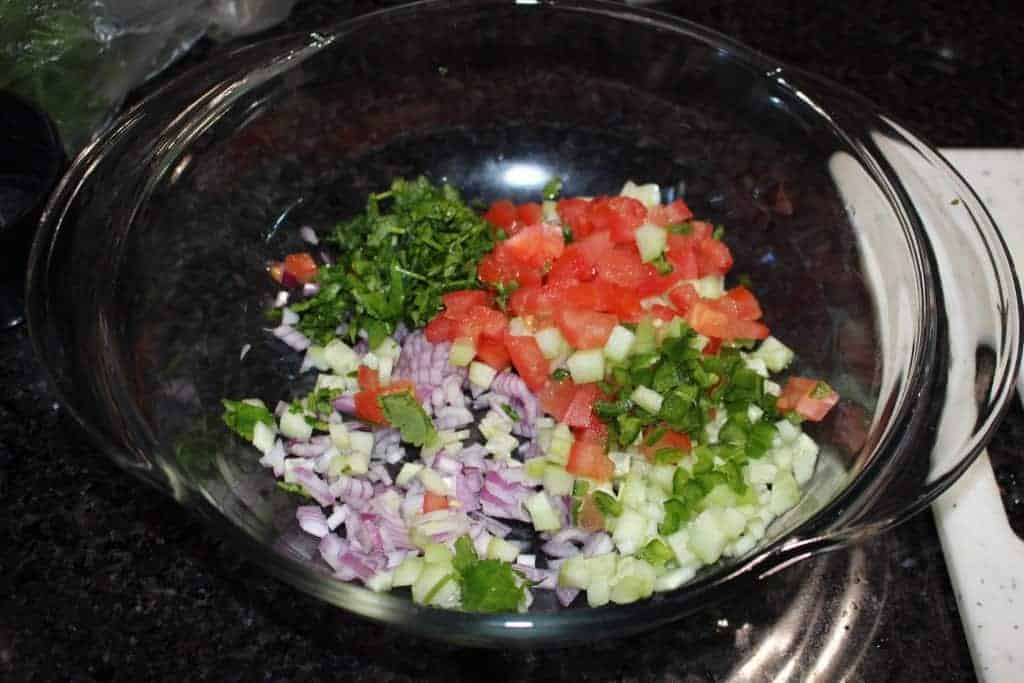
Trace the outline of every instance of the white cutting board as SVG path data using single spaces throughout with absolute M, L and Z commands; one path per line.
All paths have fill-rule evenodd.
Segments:
M 1015 535 L 1008 522 L 988 456 L 984 453 L 956 484 L 935 502 L 933 511 L 976 672 L 980 680 L 990 683 L 1014 683 L 1024 680 L 1024 542 Z M 943 149 L 943 153 L 974 189 L 990 212 L 1005 238 L 1016 262 L 1019 276 L 1024 280 L 1024 149 Z M 1018 381 L 1018 393 L 1024 396 L 1024 382 Z M 1024 458 L 1024 445 L 1020 457 Z

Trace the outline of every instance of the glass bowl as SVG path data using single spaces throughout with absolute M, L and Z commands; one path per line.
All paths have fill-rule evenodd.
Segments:
M 802 559 L 883 531 L 921 510 L 959 476 L 980 452 L 1007 404 L 1020 359 L 1021 303 L 1012 264 L 998 231 L 973 192 L 933 149 L 857 96 L 685 21 L 608 2 L 426 2 L 385 10 L 307 34 L 271 39 L 220 58 L 172 82 L 124 115 L 78 157 L 48 206 L 30 262 L 28 300 L 32 341 L 67 409 L 110 458 L 240 542 L 271 574 L 351 612 L 436 638 L 474 645 L 557 645 L 634 632 L 679 619 L 734 591 L 757 591 L 757 580 Z M 773 524 L 763 544 L 743 557 L 715 565 L 678 590 L 627 606 L 560 608 L 541 599 L 524 614 L 478 615 L 423 608 L 401 594 L 380 594 L 335 580 L 319 566 L 311 539 L 296 530 L 293 501 L 218 422 L 224 396 L 282 397 L 298 371 L 297 359 L 267 333 L 264 314 L 275 292 L 264 265 L 301 246 L 300 225 L 326 227 L 360 209 L 367 193 L 385 187 L 393 177 L 421 175 L 455 184 L 471 199 L 534 198 L 551 174 L 564 177 L 566 195 L 614 193 L 626 179 L 660 183 L 666 200 L 682 195 L 696 212 L 726 226 L 739 272 L 751 277 L 774 333 L 797 349 L 799 373 L 826 378 L 845 399 L 814 434 L 824 448 L 803 502 Z

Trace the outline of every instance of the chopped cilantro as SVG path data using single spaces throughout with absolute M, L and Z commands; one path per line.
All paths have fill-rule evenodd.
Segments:
M 653 265 L 660 275 L 666 275 L 671 274 L 674 270 L 673 266 L 665 259 L 664 255 L 660 255 L 650 263 Z
M 516 611 L 524 596 L 525 585 L 520 575 L 507 563 L 493 559 L 479 559 L 469 537 L 463 536 L 456 541 L 453 567 L 457 573 L 456 579 L 460 582 L 462 607 L 465 611 L 478 612 L 509 612 Z
M 559 176 L 554 176 L 543 186 L 541 194 L 545 200 L 555 200 L 561 192 L 563 184 L 563 179 Z
M 724 226 L 718 224 L 713 231 L 712 235 L 712 239 L 719 240 L 723 239 L 725 232 Z
M 558 381 L 562 381 L 570 377 L 570 373 L 564 368 L 559 368 L 551 373 L 551 379 Z
M 255 424 L 261 422 L 269 426 L 274 426 L 274 418 L 265 407 L 251 404 L 244 401 L 222 399 L 222 404 L 225 408 L 222 418 L 224 422 L 230 429 L 249 441 L 253 439 Z
M 623 510 L 622 503 L 613 496 L 604 491 L 599 490 L 594 492 L 593 497 L 594 504 L 602 514 L 606 516 L 610 515 L 617 516 L 622 514 Z
M 508 239 L 508 233 L 503 229 L 499 228 L 499 229 L 495 231 L 495 238 L 499 241 L 504 241 Z
M 832 388 L 824 381 L 819 381 L 815 386 L 810 393 L 810 398 L 817 400 L 821 400 L 829 398 L 833 392 Z
M 319 267 L 317 278 L 320 289 L 317 295 L 294 304 L 292 310 L 300 314 L 299 329 L 316 343 L 324 344 L 334 337 L 336 326 L 349 321 L 349 338 L 354 339 L 360 330 L 366 330 L 370 347 L 376 347 L 403 319 L 412 329 L 421 328 L 441 309 L 440 296 L 450 291 L 476 286 L 477 264 L 495 246 L 489 225 L 448 185 L 436 187 L 422 177 L 415 180 L 396 179 L 388 191 L 369 196 L 364 213 L 339 223 L 324 241 L 340 250 L 339 264 Z
M 506 282 L 499 282 L 494 286 L 496 293 L 496 303 L 502 310 L 506 310 L 508 304 L 509 298 L 520 286 L 518 282 L 514 280 Z
M 378 400 L 382 409 L 390 424 L 399 430 L 404 441 L 420 447 L 430 445 L 436 441 L 437 434 L 430 419 L 426 414 L 421 406 L 410 392 L 403 392 L 380 396 Z
M 675 554 L 661 539 L 654 538 L 635 555 L 640 559 L 645 561 L 654 566 L 658 567 L 662 566 L 667 562 L 675 558 Z
M 693 232 L 693 227 L 691 223 L 687 222 L 682 222 L 684 223 L 675 224 L 668 226 L 669 232 L 676 234 L 685 235 L 689 235 Z
M 290 493 L 310 500 L 312 497 L 301 485 L 294 483 L 289 483 L 282 481 L 278 481 L 276 484 L 278 488 Z
M 503 412 L 511 418 L 514 422 L 518 422 L 521 418 L 518 412 L 508 404 L 503 403 L 501 405 Z

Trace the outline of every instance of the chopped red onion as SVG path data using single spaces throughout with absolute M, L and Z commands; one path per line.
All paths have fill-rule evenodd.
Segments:
M 272 334 L 293 349 L 297 351 L 305 351 L 310 345 L 310 341 L 302 333 L 288 325 L 282 324 L 272 330 Z
M 299 316 L 289 308 L 284 308 L 282 312 L 282 317 L 281 324 L 292 327 L 299 322 Z
M 611 553 L 614 549 L 614 544 L 610 536 L 604 532 L 596 532 L 590 536 L 584 544 L 582 550 L 584 556 L 589 557 Z
M 356 408 L 353 394 L 343 394 L 336 399 L 333 403 L 335 409 L 348 415 L 354 415 L 356 411 Z
M 322 510 L 319 506 L 300 506 L 296 508 L 296 518 L 301 529 L 310 534 L 319 538 L 324 538 L 329 532 L 329 527 L 325 516 Z
M 305 458 L 310 458 L 318 456 L 327 451 L 331 446 L 330 438 L 322 439 L 314 436 L 310 441 L 304 442 L 291 442 L 288 446 L 288 453 Z
M 300 228 L 300 235 L 302 239 L 310 244 L 315 246 L 319 244 L 319 240 L 315 231 L 311 226 L 305 225 Z
M 308 467 L 295 467 L 292 471 L 292 477 L 296 483 L 300 484 L 320 505 L 325 506 L 333 504 L 336 497 L 331 493 L 327 484 Z
M 576 527 L 571 527 L 560 530 L 550 538 L 551 541 L 557 543 L 575 542 L 584 543 L 591 535 L 591 534 Z
M 564 607 L 568 607 L 576 598 L 580 594 L 580 589 L 574 588 L 568 588 L 559 586 L 555 588 L 555 594 L 560 604 Z
M 327 525 L 330 530 L 333 531 L 344 522 L 349 512 L 349 509 L 347 505 L 341 504 L 343 505 L 335 505 L 332 513 L 326 520 Z
M 482 515 L 475 515 L 473 518 L 481 523 L 484 528 L 491 534 L 500 538 L 506 538 L 512 531 L 511 527 L 490 516 Z
M 549 541 L 541 546 L 542 551 L 551 557 L 560 558 L 572 557 L 580 554 L 579 548 L 570 542 L 561 542 Z
M 303 285 L 302 292 L 303 296 L 307 297 L 311 297 L 316 295 L 320 290 L 320 285 L 316 283 L 306 283 Z
M 355 503 L 368 501 L 373 497 L 374 493 L 372 484 L 368 481 L 359 478 L 342 475 L 330 485 L 330 492 L 337 498 L 349 503 Z
M 260 459 L 259 463 L 265 467 L 272 467 L 274 471 L 274 475 L 279 478 L 284 474 L 285 464 L 284 466 L 285 452 L 283 443 L 281 439 L 277 439 L 269 452 Z

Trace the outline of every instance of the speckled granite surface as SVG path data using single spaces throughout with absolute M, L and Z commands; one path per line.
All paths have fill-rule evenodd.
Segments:
M 888 681 L 973 680 L 974 674 L 931 517 L 923 514 L 897 531 L 855 549 L 810 562 L 769 579 L 758 596 L 742 596 L 657 633 L 571 650 L 531 653 L 465 651 L 413 639 L 326 606 L 267 576 L 164 497 L 142 488 L 92 449 L 55 406 L 28 351 L 25 329 L 0 334 L 0 676 L 7 680 L 137 681 L 150 680 L 374 680 L 594 680 L 652 681 L 761 680 L 786 671 L 793 681 L 818 670 L 823 680 Z M 972 5 L 969 17 L 958 2 L 869 3 L 824 10 L 817 3 L 673 2 L 660 5 L 731 35 L 770 54 L 813 69 L 860 91 L 941 146 L 1024 146 L 1019 84 L 1024 78 L 1024 22 L 997 3 Z M 1016 404 L 989 451 L 999 478 L 1020 516 L 1022 474 L 1017 446 L 1024 431 L 1024 414 Z M 298 7 L 288 27 L 305 29 L 353 11 L 351 2 L 309 0 Z M 222 48 L 203 44 L 186 64 L 210 57 Z M 822 647 L 821 634 L 832 635 L 833 649 Z M 805 640 L 810 620 L 818 637 Z

